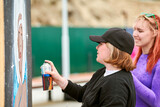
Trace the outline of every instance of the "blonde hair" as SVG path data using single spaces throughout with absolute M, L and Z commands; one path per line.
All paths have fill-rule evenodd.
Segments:
M 135 66 L 130 55 L 131 54 L 129 54 L 126 52 L 120 50 L 109 43 L 106 43 L 107 47 L 109 48 L 111 52 L 110 57 L 108 60 L 103 60 L 107 63 L 109 63 L 119 68 L 124 69 L 127 71 L 130 71 L 134 69 L 135 67 Z

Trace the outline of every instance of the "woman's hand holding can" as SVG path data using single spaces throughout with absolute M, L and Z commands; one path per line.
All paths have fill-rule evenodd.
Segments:
M 54 82 L 56 82 L 58 86 L 59 85 L 62 89 L 65 89 L 68 84 L 68 80 L 63 77 L 59 74 L 52 61 L 46 60 L 45 61 L 45 62 L 50 64 L 51 66 L 51 71 L 45 71 L 45 74 L 50 74 L 52 77 Z

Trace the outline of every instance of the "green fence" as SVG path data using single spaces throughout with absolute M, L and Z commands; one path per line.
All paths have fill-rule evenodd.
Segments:
M 107 29 L 103 28 L 69 28 L 70 48 L 70 65 L 71 73 L 76 73 L 89 72 L 94 71 L 100 67 L 102 67 L 103 66 L 96 62 L 96 53 L 97 55 L 96 47 L 97 43 L 91 42 L 89 39 L 89 35 L 100 35 L 104 33 Z M 61 66 L 62 62 L 61 55 L 61 28 L 59 27 L 32 27 L 32 67 L 33 77 L 40 76 L 40 67 L 43 63 L 45 59 L 47 59 L 53 61 L 59 72 L 61 73 Z
M 97 52 L 96 47 L 98 44 L 93 42 L 89 40 L 89 35 L 101 35 L 109 28 L 69 28 L 70 48 L 70 67 L 71 73 L 78 73 L 89 72 L 94 71 L 103 66 L 97 62 L 96 61 Z M 62 35 L 61 31 L 61 27 L 32 27 L 32 72 L 33 77 L 40 76 L 41 74 L 40 67 L 43 63 L 45 59 L 47 59 L 53 61 L 57 69 L 60 73 L 62 73 L 61 70 L 62 61 L 61 56 L 61 35 Z M 131 32 L 131 28 L 130 31 L 128 32 Z

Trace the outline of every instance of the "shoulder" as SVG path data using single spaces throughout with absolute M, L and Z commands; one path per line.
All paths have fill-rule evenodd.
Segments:
M 159 65 L 160 67 L 160 59 L 159 59 L 156 64 L 157 65 Z
M 114 87 L 116 89 L 124 89 L 125 86 L 127 88 L 134 85 L 133 80 L 133 76 L 132 78 L 131 72 L 125 71 L 126 70 L 122 70 L 114 74 L 107 78 L 105 79 L 109 79 L 107 80 L 109 81 L 104 83 L 104 87 L 107 87 L 105 88 L 110 87 Z
M 160 70 L 160 58 L 155 65 L 155 67 L 153 67 L 157 70 Z
M 132 79 L 132 77 L 131 72 L 125 70 L 121 70 L 121 71 L 115 73 L 107 77 L 109 78 L 107 79 L 111 80 L 109 81 L 115 84 L 118 84 L 126 81 L 130 79 Z
M 132 78 L 131 72 L 129 71 L 127 71 L 123 69 L 121 71 L 117 72 L 115 76 L 116 78 L 121 80 L 128 79 Z
M 157 73 L 158 70 L 160 75 L 160 59 L 159 59 L 156 64 L 153 70 L 154 72 L 154 69 Z

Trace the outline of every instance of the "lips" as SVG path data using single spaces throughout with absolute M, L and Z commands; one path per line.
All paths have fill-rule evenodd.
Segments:
M 135 39 L 135 41 L 140 41 L 136 39 Z
M 134 37 L 134 40 L 140 40 L 140 38 L 138 37 Z
M 139 42 L 140 40 L 139 39 L 135 39 L 135 42 Z

